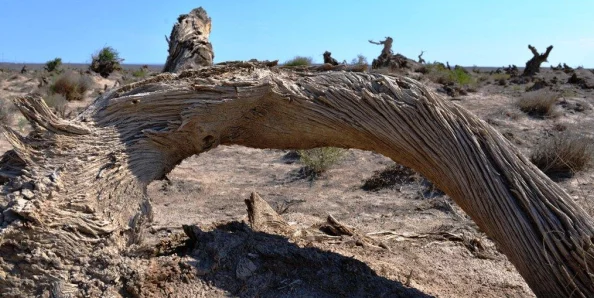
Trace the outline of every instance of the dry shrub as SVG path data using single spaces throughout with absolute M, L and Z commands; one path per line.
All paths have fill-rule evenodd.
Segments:
M 529 115 L 534 117 L 545 118 L 553 118 L 559 116 L 559 113 L 556 111 L 555 106 L 559 96 L 557 93 L 544 91 L 545 92 L 537 91 L 539 92 L 528 92 L 524 94 L 521 98 L 516 101 L 516 105 L 518 106 L 520 110 Z
M 371 177 L 364 181 L 362 189 L 368 191 L 375 191 L 386 188 L 390 188 L 406 183 L 412 183 L 415 179 L 415 173 L 412 169 L 398 164 L 394 164 L 381 171 L 376 171 Z
M 352 59 L 351 61 L 351 65 L 358 67 L 356 69 L 360 71 L 365 71 L 369 69 L 369 64 L 367 58 L 361 54 L 358 54 L 357 57 Z
M 0 99 L 0 130 L 2 126 L 3 125 L 10 126 L 14 117 L 14 113 L 16 109 L 16 107 L 10 102 L 6 100 L 2 99 Z
M 64 118 L 66 116 L 67 104 L 68 102 L 63 94 L 54 93 L 44 97 L 44 100 L 48 107 L 52 108 L 57 115 Z
M 91 79 L 85 76 L 81 75 L 76 72 L 67 72 L 67 73 L 60 75 L 51 86 L 51 91 L 54 93 L 60 94 L 64 96 L 66 100 L 70 101 L 77 100 L 79 101 L 84 99 L 84 93 L 91 88 L 92 84 Z
M 573 174 L 588 168 L 592 165 L 594 149 L 594 144 L 592 139 L 573 133 L 565 131 L 552 136 L 540 144 L 532 153 L 530 160 L 540 169 L 551 178 L 565 178 L 573 176 Z
M 300 157 L 300 161 L 304 166 L 304 170 L 307 175 L 312 177 L 316 177 L 325 172 L 331 167 L 339 162 L 343 157 L 346 151 L 345 149 L 332 147 L 322 147 L 306 150 L 300 150 L 299 153 Z

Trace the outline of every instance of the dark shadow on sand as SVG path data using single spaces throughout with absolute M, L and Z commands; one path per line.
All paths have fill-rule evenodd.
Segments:
M 237 297 L 408 297 L 433 297 L 416 289 L 407 287 L 401 283 L 379 276 L 363 262 L 338 254 L 312 247 L 300 247 L 281 236 L 253 231 L 247 225 L 237 222 L 231 222 L 217 226 L 213 231 L 204 232 L 195 226 L 184 226 L 184 230 L 189 237 L 185 250 L 182 254 L 190 258 L 189 264 L 194 268 L 198 278 Z

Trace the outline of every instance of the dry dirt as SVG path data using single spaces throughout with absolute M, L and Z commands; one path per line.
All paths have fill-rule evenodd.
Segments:
M 400 184 L 376 191 L 365 191 L 360 186 L 375 173 L 395 164 L 380 154 L 349 149 L 343 160 L 321 177 L 313 180 L 303 176 L 299 160 L 292 158 L 287 150 L 260 150 L 237 146 L 221 146 L 206 153 L 186 159 L 168 175 L 169 181 L 157 181 L 149 185 L 148 191 L 154 202 L 155 218 L 146 240 L 147 245 L 158 246 L 158 257 L 148 261 L 152 272 L 129 279 L 124 294 L 130 296 L 177 297 L 519 297 L 533 297 L 532 293 L 514 267 L 496 247 L 448 197 L 431 187 L 431 183 L 416 175 Z M 468 109 L 495 127 L 527 154 L 560 125 L 590 136 L 594 126 L 593 91 L 566 84 L 553 85 L 552 91 L 563 94 L 557 106 L 561 116 L 551 119 L 536 119 L 524 114 L 512 104 L 533 83 L 500 85 L 483 72 L 488 79 L 475 93 L 455 98 L 444 97 Z M 279 210 L 289 206 L 281 216 L 292 228 L 303 229 L 324 223 L 329 215 L 356 230 L 359 236 L 310 237 L 290 238 L 252 231 L 247 224 L 246 200 L 255 191 L 274 208 Z M 37 83 L 32 74 L 4 71 L 0 76 L 0 101 L 35 90 Z M 592 183 L 594 171 L 585 171 L 559 183 L 592 214 Z M 554 76 L 564 83 L 570 75 L 545 69 L 542 74 L 548 81 Z M 194 225 L 194 238 L 189 241 L 181 225 Z M 26 127 L 16 115 L 11 125 L 25 133 Z M 11 148 L 2 135 L 0 139 L 0 153 Z M 102 89 L 104 84 L 113 85 L 114 79 L 101 81 L 97 80 L 96 89 Z M 440 86 L 427 81 L 435 90 Z M 92 99 L 91 92 L 85 104 Z

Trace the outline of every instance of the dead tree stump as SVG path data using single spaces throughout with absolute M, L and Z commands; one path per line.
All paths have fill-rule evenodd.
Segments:
M 540 55 L 534 46 L 528 45 L 528 47 L 531 51 L 533 53 L 533 57 L 529 60 L 526 62 L 526 66 L 523 73 L 523 76 L 533 76 L 540 71 L 540 66 L 543 62 L 547 62 L 548 57 L 553 47 L 552 45 L 548 47 L 547 48 L 545 53 L 541 54 Z
M 327 51 L 325 51 L 323 55 L 325 65 L 326 64 L 330 64 L 335 66 L 339 64 L 337 60 L 335 58 L 331 57 L 331 52 Z
M 209 66 L 213 64 L 214 54 L 211 43 L 209 41 L 209 35 L 211 31 L 211 20 L 204 9 L 200 7 L 193 10 L 188 14 L 183 14 L 178 17 L 178 21 L 173 28 L 169 38 L 166 38 L 169 46 L 168 57 L 164 67 L 163 72 L 178 72 L 189 69 L 195 69 L 201 66 Z

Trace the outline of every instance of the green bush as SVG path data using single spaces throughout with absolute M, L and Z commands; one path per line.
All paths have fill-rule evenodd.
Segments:
M 559 94 L 552 92 L 542 91 L 536 91 L 532 92 L 527 92 L 520 98 L 516 102 L 516 106 L 518 106 L 521 111 L 531 116 L 541 118 L 552 118 L 558 116 L 559 114 L 555 109 L 556 103 L 559 97 Z
M 346 151 L 345 149 L 332 147 L 322 147 L 306 150 L 299 150 L 300 161 L 304 166 L 305 173 L 309 176 L 315 177 L 320 175 L 325 172 L 331 167 L 339 162 L 343 157 Z
M 103 77 L 107 78 L 112 72 L 121 70 L 121 65 L 119 64 L 125 60 L 119 57 L 119 53 L 111 47 L 104 47 L 96 54 L 92 56 L 92 62 L 90 68 L 93 71 L 100 74 Z
M 91 88 L 92 84 L 91 80 L 87 77 L 71 71 L 63 74 L 57 77 L 53 84 L 49 87 L 53 94 L 59 94 L 64 96 L 66 100 L 70 101 L 77 100 L 84 100 L 84 93 Z
M 61 58 L 56 58 L 52 60 L 46 62 L 44 69 L 49 72 L 59 72 L 62 65 L 62 61 Z
M 308 66 L 313 64 L 313 59 L 310 57 L 299 56 L 295 56 L 293 59 L 289 60 L 284 63 L 285 66 Z
M 450 73 L 451 80 L 461 85 L 469 85 L 473 83 L 474 82 L 473 78 L 464 68 L 456 66 Z
M 426 75 L 432 81 L 436 83 L 443 84 L 449 84 L 456 83 L 460 85 L 476 85 L 476 79 L 472 77 L 472 75 L 462 67 L 457 66 L 452 70 L 448 70 L 442 63 L 434 62 L 435 63 L 423 65 L 418 71 Z
M 577 172 L 587 169 L 592 165 L 594 150 L 594 144 L 593 140 L 567 131 L 563 131 L 552 136 L 546 140 L 540 143 L 532 153 L 530 157 L 531 162 L 534 164 L 546 174 L 552 178 L 563 178 L 570 177 Z

